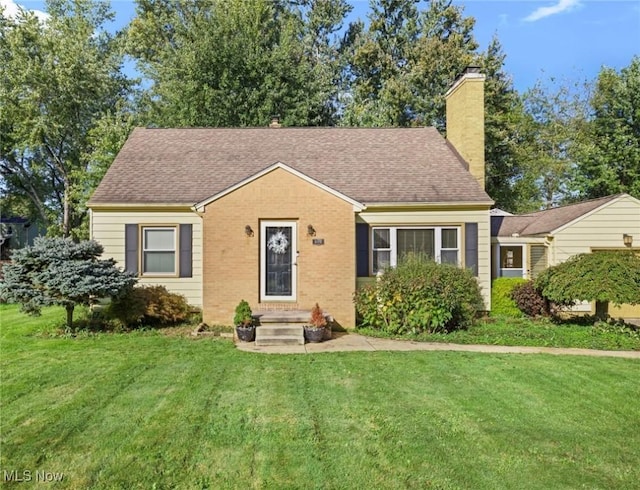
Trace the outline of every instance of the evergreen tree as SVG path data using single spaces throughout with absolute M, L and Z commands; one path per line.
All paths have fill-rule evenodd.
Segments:
M 444 116 L 445 110 L 444 95 L 458 74 L 476 58 L 477 45 L 472 34 L 474 18 L 464 17 L 462 7 L 454 6 L 450 0 L 433 0 L 425 10 L 418 9 L 418 0 L 371 0 L 370 24 L 366 29 L 362 23 L 354 25 L 348 37 L 350 62 L 348 67 L 350 99 L 346 103 L 343 124 L 359 126 L 393 126 L 434 125 L 444 132 L 445 125 Z
M 136 281 L 132 274 L 122 272 L 116 267 L 113 259 L 99 260 L 104 248 L 96 242 L 90 241 L 75 243 L 70 239 L 37 237 L 33 246 L 15 250 L 12 255 L 12 263 L 3 267 L 4 280 L 0 285 L 0 297 L 6 301 L 20 303 L 24 312 L 37 315 L 44 306 L 59 305 L 65 307 L 67 314 L 67 327 L 72 328 L 74 310 L 76 305 L 90 305 L 96 298 L 107 297 L 117 297 L 132 288 Z
M 504 70 L 505 55 L 496 35 L 480 58 L 481 72 L 486 75 L 485 90 L 485 150 L 486 172 L 486 191 L 496 203 L 496 207 L 515 213 L 529 197 L 521 194 L 525 190 L 522 184 L 523 171 L 519 146 L 522 142 L 521 126 L 525 119 L 524 109 L 521 98 L 513 86 L 512 80 Z

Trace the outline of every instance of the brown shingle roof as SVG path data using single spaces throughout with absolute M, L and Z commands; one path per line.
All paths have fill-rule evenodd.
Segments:
M 111 203 L 170 203 L 193 204 L 204 200 L 244 180 L 277 162 L 281 162 L 355 200 L 365 204 L 385 202 L 463 202 L 491 203 L 490 199 L 466 169 L 466 165 L 434 128 L 265 128 L 157 129 L 135 128 L 91 198 L 90 204 Z
M 522 215 L 512 216 L 491 216 L 491 232 L 492 236 L 511 236 L 515 234 L 522 236 L 527 236 L 545 234 L 550 233 L 578 218 L 617 198 L 623 194 L 617 194 L 573 204 Z

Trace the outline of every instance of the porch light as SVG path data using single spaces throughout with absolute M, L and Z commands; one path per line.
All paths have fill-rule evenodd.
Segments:
M 245 228 L 245 234 L 250 237 L 254 236 L 254 233 L 250 225 L 246 225 Z
M 310 236 L 314 236 L 316 235 L 316 231 L 312 225 L 310 223 L 307 227 L 307 234 Z
M 625 246 L 630 247 L 632 246 L 633 242 L 633 236 L 628 234 L 623 234 L 623 242 Z

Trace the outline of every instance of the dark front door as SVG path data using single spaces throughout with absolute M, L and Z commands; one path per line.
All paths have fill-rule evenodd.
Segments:
M 261 296 L 263 301 L 295 300 L 296 286 L 296 223 L 289 221 L 266 221 L 261 223 Z

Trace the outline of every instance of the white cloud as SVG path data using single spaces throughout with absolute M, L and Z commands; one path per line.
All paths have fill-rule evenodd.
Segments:
M 42 21 L 46 21 L 48 19 L 49 15 L 42 11 L 38 10 L 31 10 L 24 7 L 15 3 L 14 0 L 0 0 L 0 5 L 4 10 L 4 15 L 9 18 L 15 18 L 18 16 L 20 8 L 26 11 L 31 11 L 36 17 Z
M 528 16 L 523 19 L 526 21 L 533 22 L 549 16 L 565 12 L 568 12 L 579 6 L 580 6 L 580 0 L 558 0 L 558 3 L 554 5 L 546 7 L 541 7 L 537 9 Z

